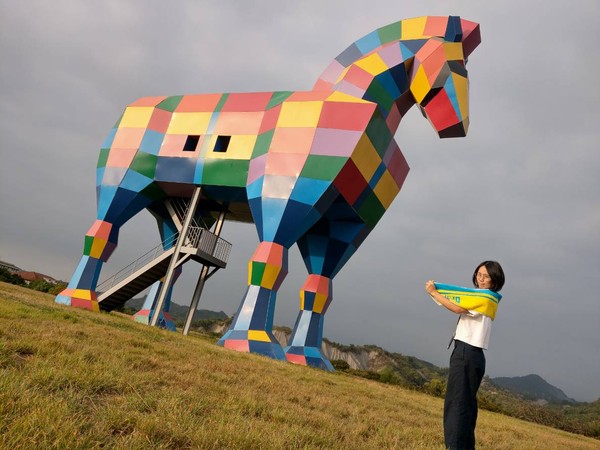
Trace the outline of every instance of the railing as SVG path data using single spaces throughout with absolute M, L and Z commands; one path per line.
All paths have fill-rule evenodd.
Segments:
M 188 247 L 196 248 L 222 262 L 227 263 L 231 248 L 231 244 L 203 227 L 189 227 L 187 233 L 185 246 Z M 129 265 L 119 271 L 98 285 L 96 290 L 103 293 L 133 274 L 138 270 L 157 258 L 166 251 L 174 246 L 180 233 L 177 233 L 168 238 L 156 247 L 150 250 Z

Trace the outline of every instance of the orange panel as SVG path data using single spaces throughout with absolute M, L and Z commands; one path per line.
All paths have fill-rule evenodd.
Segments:
M 314 138 L 315 128 L 276 128 L 271 144 L 270 149 L 271 152 L 297 153 L 309 153 Z

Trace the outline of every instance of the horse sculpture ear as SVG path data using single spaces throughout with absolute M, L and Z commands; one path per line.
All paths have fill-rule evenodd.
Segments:
M 449 16 L 448 19 L 446 31 L 444 38 L 446 42 L 461 42 L 463 38 L 462 24 L 459 16 Z
M 472 52 L 481 42 L 480 27 L 478 23 L 477 23 L 462 19 L 460 19 L 462 32 L 462 42 L 465 61 Z

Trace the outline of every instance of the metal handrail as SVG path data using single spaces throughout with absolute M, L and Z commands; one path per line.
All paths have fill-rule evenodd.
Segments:
M 189 227 L 185 245 L 187 247 L 196 248 L 222 262 L 227 263 L 231 248 L 231 243 L 217 236 L 205 228 L 199 227 Z M 174 246 L 180 233 L 175 233 L 160 244 L 147 252 L 130 264 L 99 284 L 96 290 L 99 292 L 105 292 L 134 273 L 140 268 L 154 260 Z

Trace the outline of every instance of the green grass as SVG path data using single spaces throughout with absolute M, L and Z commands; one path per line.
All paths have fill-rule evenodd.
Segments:
M 90 312 L 53 304 L 53 296 L 0 282 L 0 449 L 92 449 L 96 448 L 153 449 L 442 449 L 442 399 L 340 373 L 332 373 L 223 349 L 206 337 L 194 335 L 188 337 L 139 324 L 121 315 Z M 599 449 L 600 441 L 481 410 L 477 429 L 478 449 Z

